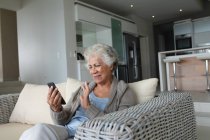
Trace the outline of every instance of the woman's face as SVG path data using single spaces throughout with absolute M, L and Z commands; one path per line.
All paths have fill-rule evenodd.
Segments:
M 88 63 L 88 67 L 89 71 L 92 76 L 94 81 L 98 84 L 102 84 L 107 82 L 111 82 L 109 81 L 112 80 L 112 72 L 113 66 L 109 66 L 103 62 L 103 61 L 99 56 L 95 55 L 93 55 L 93 56 L 89 58 Z

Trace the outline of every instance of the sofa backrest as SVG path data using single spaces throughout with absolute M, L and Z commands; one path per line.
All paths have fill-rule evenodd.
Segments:
M 147 79 L 136 82 L 130 83 L 128 84 L 131 89 L 136 95 L 138 99 L 138 102 L 141 103 L 145 102 L 151 99 L 155 96 L 156 88 L 158 83 L 158 79 L 156 78 L 149 78 L 151 79 Z M 79 88 L 81 86 L 82 82 L 71 78 L 69 78 L 67 79 L 66 88 L 66 95 L 65 93 L 66 101 L 68 101 L 69 100 L 73 92 L 75 92 L 77 88 Z
M 10 122 L 18 122 L 30 124 L 42 123 L 46 123 L 53 124 L 53 122 L 50 116 L 50 111 L 49 106 L 47 103 L 48 86 L 46 85 L 45 85 L 26 84 L 21 92 L 17 102 L 13 111 L 10 117 Z M 129 83 L 129 87 L 136 93 L 140 104 L 147 101 L 154 97 L 158 80 L 157 78 L 152 78 L 150 79 L 144 80 L 137 82 L 133 83 Z M 68 78 L 66 82 L 56 84 L 60 92 L 64 98 L 66 102 L 70 99 L 73 92 L 74 92 L 81 86 L 82 82 L 78 80 L 70 78 Z

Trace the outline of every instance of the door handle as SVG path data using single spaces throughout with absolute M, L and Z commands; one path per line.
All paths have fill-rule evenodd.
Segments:
M 139 75 L 138 71 L 138 67 L 136 66 L 134 66 L 134 79 L 138 79 L 138 75 Z

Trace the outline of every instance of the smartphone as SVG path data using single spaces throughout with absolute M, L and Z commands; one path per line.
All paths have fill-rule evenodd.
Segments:
M 57 86 L 53 83 L 55 82 L 51 82 L 47 83 L 47 84 L 49 88 L 52 87 L 53 87 L 53 91 L 56 87 Z M 66 103 L 62 96 L 60 97 L 62 97 L 61 104 L 66 104 Z

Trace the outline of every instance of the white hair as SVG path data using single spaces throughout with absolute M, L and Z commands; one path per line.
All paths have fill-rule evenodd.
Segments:
M 117 68 L 118 62 L 118 55 L 116 51 L 113 47 L 103 44 L 99 44 L 101 43 L 97 44 L 96 44 L 85 49 L 84 56 L 87 63 L 89 59 L 89 58 L 94 55 L 96 55 L 100 57 L 104 63 L 108 65 L 108 66 L 112 66 L 113 65 L 115 70 L 116 66 Z

